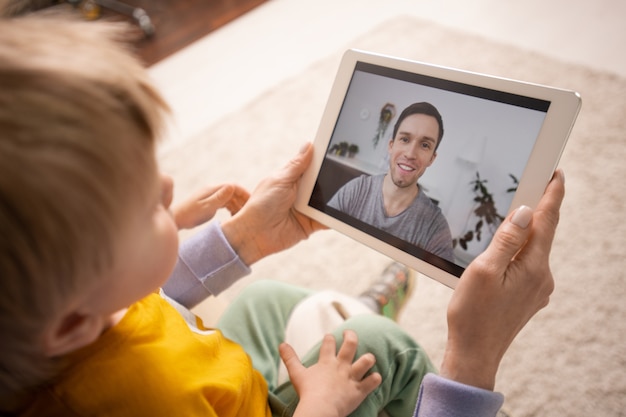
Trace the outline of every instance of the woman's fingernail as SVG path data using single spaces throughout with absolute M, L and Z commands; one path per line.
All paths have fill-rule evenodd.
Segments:
M 309 142 L 305 143 L 300 149 L 299 152 L 300 154 L 305 153 L 308 149 L 310 145 L 310 143 Z
M 531 208 L 527 206 L 520 206 L 515 212 L 511 218 L 511 222 L 521 228 L 525 229 L 529 224 L 532 218 L 533 212 Z

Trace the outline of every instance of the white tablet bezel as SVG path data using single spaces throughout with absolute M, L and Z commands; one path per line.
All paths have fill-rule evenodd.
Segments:
M 535 207 L 541 196 L 556 167 L 581 106 L 581 100 L 578 93 L 571 91 L 428 64 L 356 50 L 348 50 L 342 58 L 314 143 L 314 154 L 312 162 L 302 179 L 295 205 L 297 210 L 327 226 L 340 232 L 440 282 L 449 287 L 454 288 L 464 267 L 442 267 L 439 261 L 433 262 L 431 255 L 425 258 L 416 256 L 338 219 L 309 204 L 323 162 L 326 157 L 357 63 L 365 63 L 451 82 L 478 88 L 546 101 L 550 103 L 529 156 L 507 213 L 521 205 Z M 446 117 L 443 113 L 445 131 Z

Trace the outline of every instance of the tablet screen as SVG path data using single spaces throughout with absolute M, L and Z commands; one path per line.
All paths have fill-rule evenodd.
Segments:
M 470 261 L 485 248 L 503 217 L 508 213 L 514 195 L 551 103 L 544 100 L 396 69 L 365 62 L 357 62 L 352 75 L 308 204 L 324 213 L 445 271 L 458 277 Z M 386 197 L 390 199 L 418 194 L 409 206 L 401 202 L 385 201 L 382 190 L 386 180 L 394 191 L 400 190 L 392 178 L 399 169 L 401 175 L 415 179 L 417 186 L 411 185 L 410 192 L 389 193 Z M 434 130 L 419 126 L 422 119 L 431 124 L 438 119 L 431 114 L 433 110 L 441 116 Z M 430 144 L 420 143 L 420 137 L 431 137 Z M 409 115 L 400 120 L 404 110 Z
M 576 92 L 349 49 L 344 55 L 315 139 L 313 159 L 302 179 L 295 205 L 299 211 L 327 226 L 339 231 L 444 284 L 453 288 L 468 264 L 486 248 L 497 228 L 510 211 L 522 205 L 535 207 L 556 167 L 581 105 L 580 96 Z

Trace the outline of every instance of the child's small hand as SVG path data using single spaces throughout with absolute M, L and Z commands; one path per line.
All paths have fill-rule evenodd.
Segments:
M 341 417 L 346 416 L 357 408 L 366 397 L 381 383 L 382 379 L 379 373 L 373 373 L 366 375 L 375 363 L 375 358 L 373 354 L 367 353 L 354 360 L 358 343 L 357 335 L 352 331 L 345 331 L 342 345 L 337 354 L 335 340 L 332 335 L 326 335 L 321 345 L 318 362 L 308 368 L 304 367 L 291 346 L 285 343 L 281 344 L 279 351 L 282 359 L 285 364 L 291 380 L 300 398 L 300 402 L 295 410 L 294 417 L 305 417 L 310 415 L 320 417 Z
M 215 186 L 208 186 L 200 190 L 185 200 L 175 205 L 172 209 L 175 221 L 179 229 L 189 229 L 200 225 L 211 219 L 219 209 L 224 208 L 228 209 L 231 214 L 237 213 L 246 202 L 250 196 L 249 192 L 242 187 L 234 184 L 223 184 Z

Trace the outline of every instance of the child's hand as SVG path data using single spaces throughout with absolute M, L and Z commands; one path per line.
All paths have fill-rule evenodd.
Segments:
M 248 191 L 238 185 L 230 184 L 222 184 L 224 185 L 209 186 L 202 189 L 185 200 L 173 207 L 172 211 L 176 223 L 179 229 L 189 229 L 200 225 L 213 218 L 218 209 L 224 208 L 228 209 L 231 214 L 237 213 L 246 202 L 250 195 Z
M 368 352 L 354 361 L 358 343 L 357 335 L 352 331 L 345 331 L 344 336 L 344 341 L 336 355 L 335 338 L 331 335 L 326 335 L 321 345 L 318 362 L 307 369 L 302 365 L 294 350 L 286 343 L 281 344 L 279 351 L 282 359 L 285 364 L 291 380 L 300 398 L 294 417 L 314 416 L 319 417 L 344 417 L 356 409 L 366 397 L 381 383 L 382 378 L 378 372 L 365 376 L 375 363 L 375 356 Z

